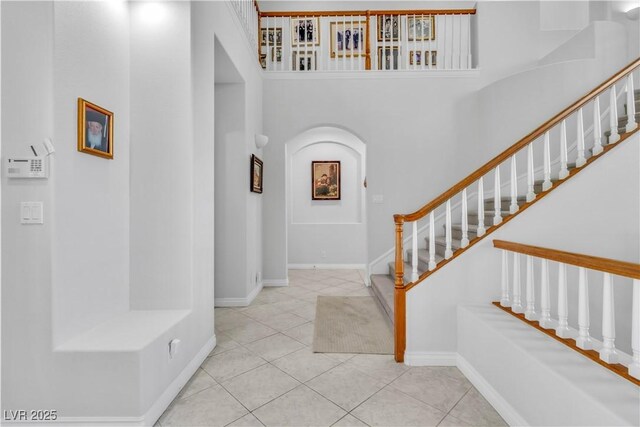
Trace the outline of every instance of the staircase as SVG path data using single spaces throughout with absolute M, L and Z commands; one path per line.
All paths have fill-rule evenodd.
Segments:
M 375 274 L 371 276 L 372 289 L 395 328 L 396 361 L 403 362 L 406 328 L 405 304 L 407 291 L 420 283 L 455 259 L 475 244 L 514 218 L 639 130 L 640 117 L 640 90 L 633 90 L 633 76 L 640 64 L 639 58 L 579 100 L 416 212 L 402 215 L 395 215 L 396 245 L 395 261 L 388 264 L 388 274 Z M 577 125 L 577 158 L 570 163 L 567 154 L 566 120 L 574 115 Z M 552 170 L 550 156 L 550 130 L 560 127 L 560 170 Z M 544 180 L 535 179 L 533 149 L 533 143 L 539 138 L 544 142 Z M 516 173 L 517 155 L 526 155 L 527 173 L 526 195 L 517 190 L 519 177 Z M 601 138 L 589 138 L 590 149 L 586 145 L 583 108 L 588 104 L 593 104 L 593 135 L 601 135 Z M 419 240 L 417 222 L 423 218 L 430 220 L 428 236 Z M 508 198 L 501 195 L 504 184 L 500 176 L 501 169 L 512 173 L 507 183 L 511 193 Z M 413 225 L 410 248 L 404 251 L 404 226 L 407 222 Z M 467 190 L 472 191 L 477 188 L 478 202 L 476 208 L 467 209 Z M 460 200 L 460 214 L 456 214 L 457 221 L 452 219 L 452 200 Z M 493 181 L 493 196 L 484 197 L 484 184 Z M 440 209 L 445 224 L 435 226 L 435 209 Z M 608 118 L 600 114 L 600 102 L 608 100 Z M 624 115 L 617 116 L 619 97 L 624 92 L 622 104 Z M 606 120 L 609 130 L 603 131 L 602 122 Z

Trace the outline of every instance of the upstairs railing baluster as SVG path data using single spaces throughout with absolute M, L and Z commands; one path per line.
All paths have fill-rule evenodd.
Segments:
M 527 254 L 526 259 L 526 301 L 525 318 L 529 320 L 533 320 L 536 318 L 535 305 L 535 285 L 534 274 L 533 257 Z
M 511 214 L 516 213 L 519 209 L 517 198 L 518 198 L 517 182 L 518 180 L 516 167 L 517 159 L 515 153 L 511 158 L 511 180 L 510 184 L 511 192 L 511 202 L 509 210 Z
M 452 247 L 451 224 L 452 226 L 451 211 L 451 198 L 446 203 L 446 228 L 445 232 L 446 232 L 445 238 L 446 244 L 445 255 L 445 259 L 451 258 L 453 254 Z
M 468 246 L 470 242 L 468 236 L 468 219 L 467 196 L 467 192 L 465 187 L 462 192 L 462 203 L 461 212 L 462 210 L 461 217 L 462 215 L 461 222 L 462 234 L 461 243 L 461 247 L 464 248 Z
M 568 338 L 572 335 L 568 323 L 568 303 L 567 286 L 566 265 L 563 263 L 559 263 L 558 272 L 558 315 L 559 321 L 555 334 L 562 338 Z
M 434 211 L 431 211 L 429 217 L 429 250 L 428 248 L 429 254 L 429 271 L 433 271 L 436 267 L 435 256 L 435 216 Z
M 483 181 L 483 177 L 480 177 L 478 181 L 478 198 L 477 202 L 478 208 L 478 221 L 477 230 L 476 235 L 479 237 L 483 236 L 486 232 L 484 221 L 484 196 Z
M 559 179 L 562 180 L 569 176 L 568 165 L 567 135 L 566 126 L 566 120 L 562 120 L 560 128 L 560 151 L 561 165 L 559 175 Z
M 617 142 L 620 140 L 620 136 L 618 133 L 618 122 L 617 101 L 616 88 L 615 83 L 611 85 L 610 94 L 610 109 L 609 113 L 610 117 L 610 135 L 608 140 L 608 144 L 612 144 Z
M 418 276 L 418 222 L 414 221 L 412 224 L 412 279 L 413 281 L 417 280 Z
M 627 77 L 626 91 L 627 117 L 626 132 L 630 132 L 634 130 L 638 127 L 635 117 L 635 107 L 634 90 L 633 73 L 630 73 Z
M 577 113 L 577 130 L 576 128 L 577 136 L 577 152 L 578 154 L 576 162 L 576 167 L 583 167 L 586 163 L 585 150 L 586 152 L 584 134 L 583 110 L 584 109 L 580 108 Z
M 594 103 L 593 122 L 594 120 L 593 131 L 594 145 L 592 153 L 595 157 L 603 152 L 602 139 L 601 114 L 600 109 L 599 96 L 595 96 Z
M 510 307 L 511 305 L 510 297 L 509 292 L 509 268 L 508 253 L 505 249 L 502 252 L 502 259 L 501 282 L 501 286 L 502 294 L 501 298 L 500 303 L 503 307 Z
M 579 267 L 578 299 L 578 324 L 579 328 L 578 332 L 578 336 L 576 340 L 576 345 L 580 348 L 587 350 L 592 349 L 593 344 L 589 332 L 590 323 L 589 314 L 589 305 L 588 280 L 585 267 Z
M 615 347 L 615 315 L 614 298 L 611 273 L 604 273 L 603 282 L 603 311 L 602 324 L 603 346 L 600 352 L 600 358 L 604 361 L 611 364 L 618 363 L 618 353 Z
M 630 375 L 640 380 L 640 280 L 634 278 L 633 282 L 632 307 L 632 344 L 631 344 L 633 356 L 632 362 L 628 367 Z
M 544 181 L 542 185 L 542 191 L 548 191 L 552 187 L 551 176 L 551 170 L 550 147 L 550 137 L 549 132 L 546 132 L 544 136 L 544 145 L 543 152 L 544 160 L 543 158 L 544 177 Z
M 526 201 L 529 202 L 533 201 L 536 197 L 534 190 L 535 180 L 534 171 L 533 148 L 533 142 L 528 145 L 527 150 L 527 182 L 528 186 L 526 198 Z
M 550 313 L 551 306 L 550 299 L 549 279 L 549 275 L 548 260 L 544 259 L 541 259 L 541 294 L 540 309 L 541 311 L 539 321 L 541 327 L 546 328 L 551 327 L 552 323 Z
M 493 225 L 497 225 L 502 222 L 501 211 L 501 190 L 500 167 L 499 165 L 495 167 L 494 178 L 494 212 Z
M 520 258 L 519 254 L 514 252 L 513 265 L 513 298 L 511 308 L 513 312 L 518 313 L 522 313 L 523 309 L 521 299 L 521 288 L 520 265 Z

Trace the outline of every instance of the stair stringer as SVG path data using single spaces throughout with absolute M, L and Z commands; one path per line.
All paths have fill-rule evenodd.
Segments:
M 640 133 L 636 133 L 565 183 L 552 191 L 533 209 L 528 209 L 492 233 L 486 236 L 451 262 L 408 291 L 406 301 L 406 322 L 407 336 L 405 359 L 413 355 L 453 353 L 457 352 L 456 307 L 461 304 L 487 304 L 500 299 L 501 253 L 491 245 L 494 239 L 499 239 L 634 262 L 640 261 L 640 250 L 637 244 L 640 234 L 640 225 L 637 219 L 640 215 Z M 616 311 L 617 326 L 621 326 L 623 318 L 630 325 L 630 305 L 625 309 L 621 303 L 621 311 Z M 630 341 L 630 332 L 619 328 L 616 334 L 618 346 L 625 352 L 624 340 Z M 630 286 L 616 286 L 616 301 L 630 301 L 624 293 L 630 291 Z M 601 297 L 594 291 L 590 291 L 591 307 L 596 308 Z M 552 290 L 552 315 L 555 316 L 555 295 Z M 596 291 L 602 275 L 599 280 L 590 280 Z M 551 271 L 551 283 L 556 273 L 555 266 Z M 598 313 L 592 310 L 592 319 L 598 319 Z M 594 337 L 600 338 L 594 328 Z

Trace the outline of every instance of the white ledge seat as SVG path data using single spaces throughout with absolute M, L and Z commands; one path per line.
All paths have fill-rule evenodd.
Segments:
M 154 342 L 174 326 L 183 320 L 192 311 L 188 310 L 135 310 L 126 312 L 104 322 L 85 332 L 78 335 L 58 346 L 54 351 L 63 352 L 108 352 L 112 351 L 123 352 L 131 352 L 140 351 Z

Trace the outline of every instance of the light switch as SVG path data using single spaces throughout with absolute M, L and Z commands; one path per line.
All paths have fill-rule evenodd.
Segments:
M 373 195 L 372 199 L 372 203 L 377 204 L 382 204 L 383 202 L 383 195 Z
M 43 202 L 21 202 L 21 224 L 43 224 Z

